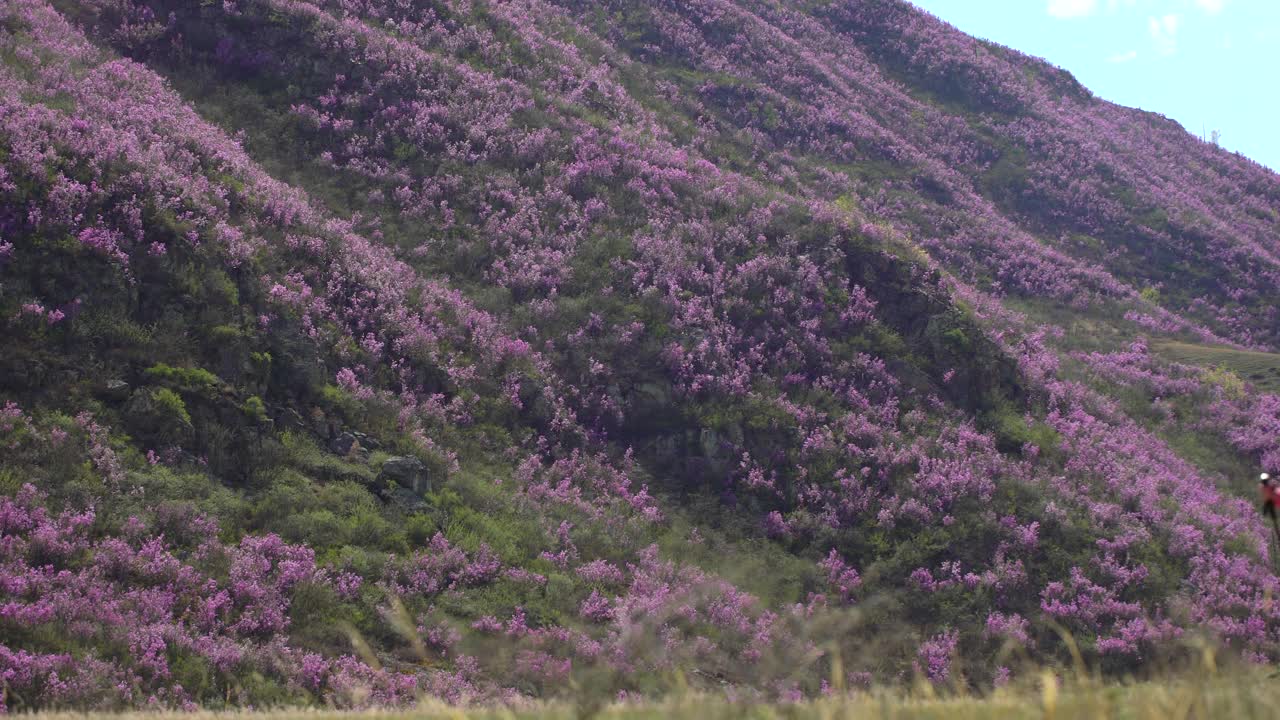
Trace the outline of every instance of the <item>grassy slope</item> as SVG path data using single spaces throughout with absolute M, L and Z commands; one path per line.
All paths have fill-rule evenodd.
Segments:
M 1153 349 L 1171 361 L 1207 367 L 1217 367 L 1229 370 L 1248 382 L 1261 392 L 1273 393 L 1280 392 L 1280 353 L 1273 353 L 1239 350 L 1227 347 L 1202 345 L 1175 341 L 1157 343 Z
M 1063 377 L 1087 383 L 1120 403 L 1128 414 L 1167 443 L 1178 455 L 1218 481 L 1219 487 L 1233 494 L 1252 499 L 1255 491 L 1253 479 L 1257 470 L 1254 460 L 1237 452 L 1220 437 L 1187 427 L 1164 425 L 1154 421 L 1151 410 L 1152 398 L 1142 391 L 1122 388 L 1097 381 L 1084 364 L 1070 357 L 1070 353 L 1110 353 L 1124 350 L 1136 339 L 1149 337 L 1152 354 L 1165 361 L 1228 371 L 1251 385 L 1257 392 L 1274 393 L 1280 390 L 1280 354 L 1238 350 L 1226 347 L 1198 344 L 1181 337 L 1163 337 L 1121 318 L 1121 313 L 1104 310 L 1082 311 L 1039 300 L 1009 298 L 1004 303 L 1009 309 L 1025 314 L 1032 325 L 1046 324 L 1062 328 L 1063 336 L 1050 341 L 1063 354 Z

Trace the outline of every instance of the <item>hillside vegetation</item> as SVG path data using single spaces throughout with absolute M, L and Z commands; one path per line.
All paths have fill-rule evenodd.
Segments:
M 932 686 L 978 692 L 1078 660 L 1112 678 L 1198 663 L 1205 641 L 1246 666 L 1280 660 L 1280 612 L 1270 531 L 1253 505 L 1257 470 L 1280 472 L 1280 407 L 1272 354 L 1280 343 L 1280 176 L 1191 136 L 1166 118 L 1105 103 L 1060 69 L 961 33 L 900 0 L 605 0 L 6 0 L 0 3 L 0 705 L 3 709 L 407 706 L 426 696 L 451 704 L 664 697 L 680 688 L 750 702 L 817 698 L 831 687 Z

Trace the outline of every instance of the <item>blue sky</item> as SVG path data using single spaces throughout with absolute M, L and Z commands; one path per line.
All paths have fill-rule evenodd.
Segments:
M 1167 115 L 1197 136 L 1219 130 L 1221 145 L 1280 171 L 1280 0 L 910 0 L 970 35 L 985 38 L 1047 60 L 1071 73 L 1098 96 L 1110 101 Z

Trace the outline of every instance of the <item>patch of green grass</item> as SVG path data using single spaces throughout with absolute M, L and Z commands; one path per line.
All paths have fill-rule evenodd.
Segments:
M 163 363 L 159 363 L 145 370 L 145 375 L 154 381 L 172 384 L 189 391 L 209 391 L 221 385 L 220 379 L 212 373 L 202 368 L 196 367 L 174 367 Z
M 1225 347 L 1171 341 L 1154 344 L 1152 348 L 1157 354 L 1171 361 L 1211 368 L 1222 368 L 1230 371 L 1260 391 L 1271 393 L 1280 392 L 1280 353 L 1271 353 L 1241 350 Z
M 374 472 L 368 465 L 358 462 L 351 462 L 323 450 L 308 436 L 298 433 L 287 432 L 282 434 L 280 440 L 287 452 L 290 466 L 298 468 L 308 476 L 324 481 L 348 481 L 367 484 L 373 482 Z

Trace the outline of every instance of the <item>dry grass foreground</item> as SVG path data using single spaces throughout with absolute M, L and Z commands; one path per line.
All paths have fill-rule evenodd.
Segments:
M 1209 672 L 1168 681 L 1115 684 L 1076 682 L 1061 688 L 1059 677 L 1049 671 L 1027 684 L 1000 689 L 987 696 L 940 696 L 923 687 L 915 693 L 862 692 L 797 704 L 760 704 L 736 703 L 708 695 L 690 694 L 654 703 L 619 703 L 589 708 L 569 703 L 535 704 L 525 708 L 479 709 L 463 710 L 427 700 L 410 710 L 345 712 L 310 709 L 216 713 L 133 713 L 124 715 L 57 713 L 40 713 L 37 720 L 123 720 L 135 718 L 149 720 L 365 720 L 547 720 L 593 718 L 641 719 L 658 718 L 709 720 L 728 718 L 847 720 L 877 719 L 892 720 L 1042 719 L 1051 720 L 1097 719 L 1174 720 L 1213 718 L 1238 718 L 1246 720 L 1280 717 L 1280 675 L 1254 669 L 1227 677 Z

